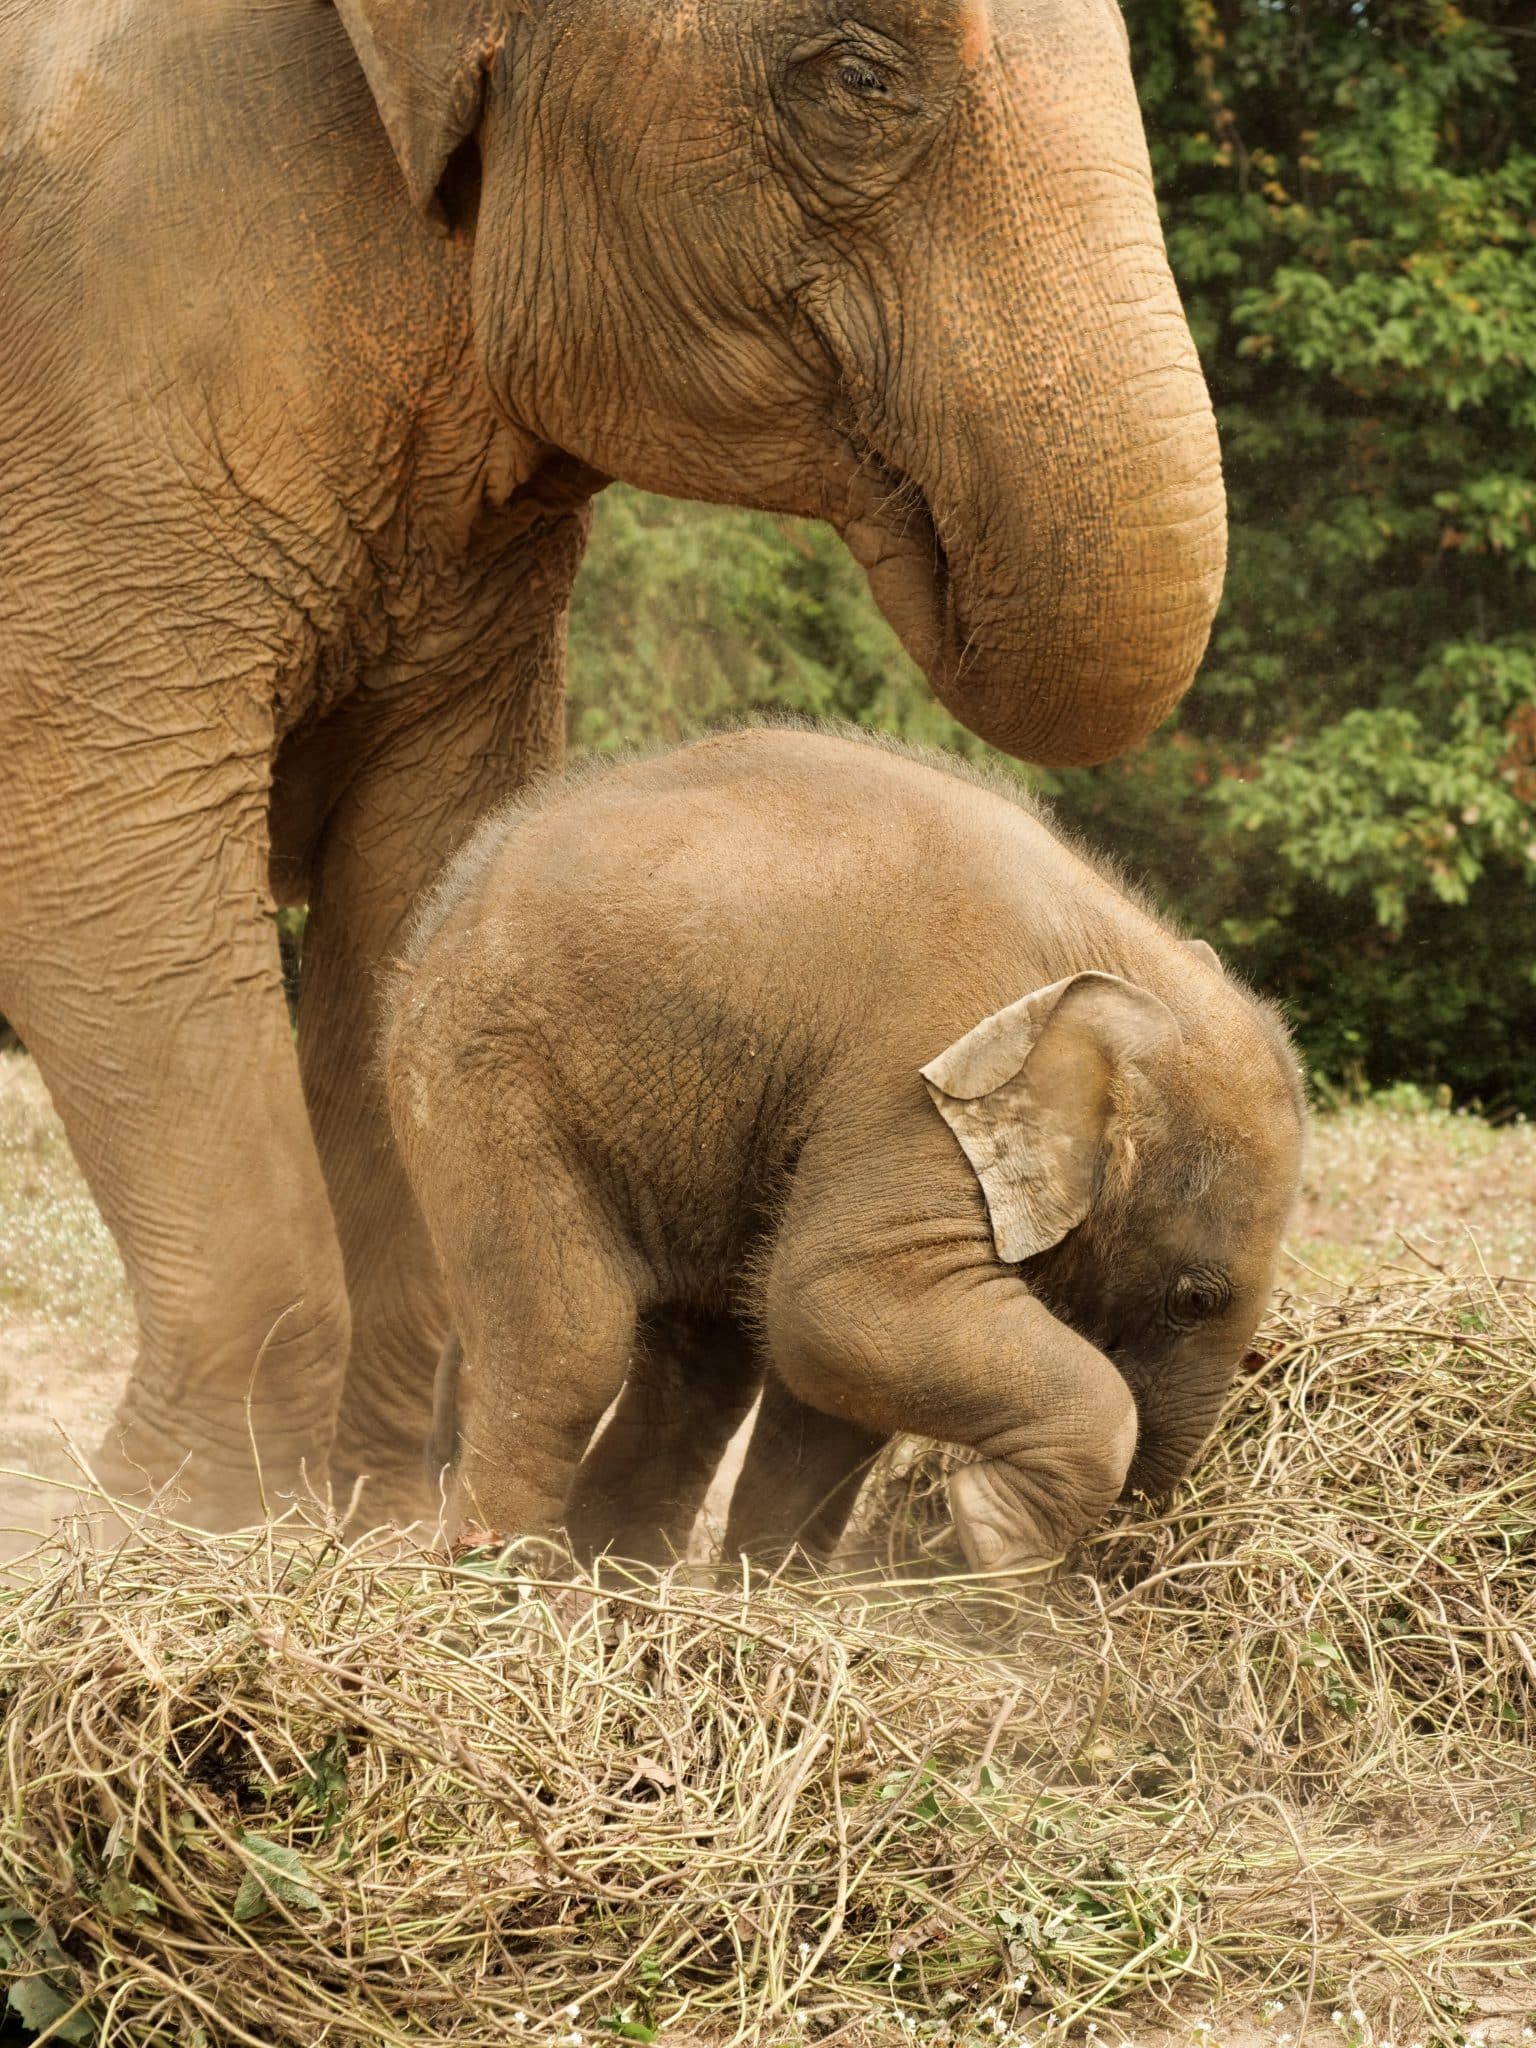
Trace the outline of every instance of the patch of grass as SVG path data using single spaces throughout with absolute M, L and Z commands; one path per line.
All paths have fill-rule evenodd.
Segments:
M 1431 1262 L 1425 1268 L 1536 1274 L 1536 1123 L 1495 1125 L 1436 1103 L 1419 1090 L 1403 1087 L 1313 1118 L 1300 1205 L 1287 1239 L 1292 1258 L 1285 1269 L 1288 1282 L 1303 1288 L 1320 1279 L 1336 1287 L 1354 1282 L 1390 1257 Z
M 122 1266 L 115 1245 L 81 1177 L 36 1068 L 23 1054 L 0 1054 L 0 1322 L 36 1317 L 55 1327 L 83 1331 L 93 1338 L 127 1328 L 127 1309 Z
M 1049 1592 L 945 1574 L 934 1455 L 895 1459 L 875 1485 L 869 1517 L 899 1572 L 808 1584 L 604 1568 L 598 1581 L 536 1544 L 448 1561 L 292 1531 L 218 1540 L 147 1520 L 115 1551 L 61 1536 L 28 1586 L 0 1602 L 0 1964 L 19 2009 L 50 2016 L 59 2037 L 110 2044 L 366 2044 L 579 2038 L 808 2039 L 848 2026 L 993 2041 L 1196 1993 L 1347 2001 L 1393 2038 L 1455 2039 L 1478 1971 L 1526 1966 L 1536 1951 L 1536 1794 L 1529 1739 L 1536 1692 L 1536 1303 L 1518 1288 L 1428 1279 L 1363 1290 L 1335 1308 L 1282 1308 L 1202 1470 L 1165 1513 L 1127 1512 Z

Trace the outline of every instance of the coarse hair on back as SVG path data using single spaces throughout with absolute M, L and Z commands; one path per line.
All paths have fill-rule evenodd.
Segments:
M 414 968 L 444 920 L 476 889 L 505 839 L 524 818 L 611 773 L 713 740 L 759 731 L 799 733 L 846 741 L 915 762 L 999 797 L 1035 818 L 1115 888 L 1133 899 L 1147 914 L 1165 922 L 1149 895 L 1122 872 L 1110 857 L 1078 841 L 1055 821 L 1049 806 L 1000 763 L 975 763 L 930 744 L 915 743 L 836 719 L 820 718 L 789 710 L 771 710 L 762 716 L 730 719 L 681 741 L 634 742 L 601 754 L 594 753 L 565 768 L 542 773 L 487 814 L 447 862 L 416 907 L 397 952 L 398 965 Z
M 478 887 L 510 833 L 524 819 L 619 766 L 677 750 L 660 744 L 591 755 L 570 766 L 539 774 L 486 814 L 447 862 L 414 909 L 397 949 L 394 964 L 408 971 L 416 967 L 444 922 Z
M 414 913 L 396 958 L 400 968 L 415 969 L 442 924 L 479 886 L 511 831 L 524 819 L 611 773 L 709 741 L 758 730 L 799 733 L 846 741 L 917 764 L 1007 802 L 1036 821 L 1089 870 L 1169 936 L 1181 942 L 1187 935 L 1156 901 L 1148 887 L 1127 872 L 1119 861 L 1062 824 L 1049 804 L 1000 759 L 980 761 L 833 719 L 816 718 L 790 711 L 774 711 L 762 717 L 731 720 L 682 742 L 635 743 L 605 754 L 592 754 L 568 768 L 541 775 L 487 815 L 450 859 Z M 1299 1122 L 1306 1122 L 1306 1091 L 1287 1021 L 1281 1008 L 1224 967 L 1230 981 L 1247 999 L 1259 1027 L 1289 1083 Z
M 1181 943 L 1190 937 L 1156 900 L 1148 886 L 1126 869 L 1116 857 L 1091 843 L 1060 821 L 1048 800 L 1029 788 L 1000 756 L 980 761 L 927 744 L 905 741 L 894 736 L 832 721 L 774 714 L 761 723 L 776 727 L 822 733 L 863 743 L 910 760 L 1004 800 L 1034 818 L 1060 845 L 1164 932 Z M 1258 992 L 1223 960 L 1222 972 L 1245 999 L 1257 1026 L 1286 1081 L 1299 1127 L 1305 1131 L 1308 1113 L 1307 1088 L 1289 1023 L 1281 1005 Z

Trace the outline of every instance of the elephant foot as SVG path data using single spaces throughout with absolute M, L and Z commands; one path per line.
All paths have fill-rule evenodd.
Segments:
M 1060 1564 L 1063 1547 L 1051 1540 L 1022 1498 L 1018 1482 L 1008 1467 L 991 1462 L 960 1465 L 949 1475 L 948 1494 L 955 1530 L 971 1570 L 980 1573 L 1010 1572 L 1044 1578 Z
M 91 1473 L 99 1490 L 129 1511 L 153 1511 L 209 1533 L 224 1533 L 257 1525 L 289 1512 L 295 1505 L 319 1507 L 314 1478 L 303 1461 L 246 1458 L 225 1462 L 200 1449 L 184 1449 L 161 1438 L 151 1444 L 144 1429 L 114 1425 L 89 1459 Z

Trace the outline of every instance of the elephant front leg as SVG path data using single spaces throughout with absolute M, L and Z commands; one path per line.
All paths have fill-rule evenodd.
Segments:
M 409 721 L 387 731 L 358 727 L 365 756 L 330 815 L 316 855 L 301 980 L 298 1056 L 345 1265 L 353 1335 L 331 1465 L 332 1495 L 343 1508 L 357 1490 L 359 1516 L 368 1524 L 436 1519 L 439 1502 L 425 1475 L 435 1367 L 449 1328 L 437 1262 L 394 1144 L 377 1068 L 380 987 L 389 961 L 418 899 L 483 816 L 535 774 L 559 766 L 562 750 L 564 605 L 531 637 L 499 655 L 488 676 L 452 687 L 423 683 Z M 379 704 L 380 722 L 388 724 L 388 698 Z
M 60 688 L 52 717 L 0 728 L 12 779 L 7 832 L 0 837 L 0 999 L 37 1061 L 82 1169 L 123 1256 L 141 1335 L 131 1379 L 93 1466 L 109 1492 L 141 1500 L 168 1484 L 175 1510 L 207 1528 L 246 1525 L 323 1478 L 349 1330 L 340 1256 L 303 1101 L 266 895 L 266 781 L 270 736 L 260 695 L 204 702 L 190 680 L 176 698 Z M 116 709 L 105 742 L 84 714 L 110 701 Z M 155 732 L 168 700 L 177 714 L 169 738 Z M 33 746 L 40 730 L 59 744 Z
M 869 1469 L 887 1439 L 847 1419 L 821 1413 L 794 1395 L 775 1374 L 769 1376 L 732 1498 L 725 1539 L 725 1556 L 734 1560 L 745 1555 L 758 1565 L 774 1567 L 797 1548 L 819 1563 L 829 1560 L 838 1548 Z
M 783 1321 L 773 1349 L 774 1363 L 807 1405 L 831 1409 L 839 1424 L 876 1433 L 925 1436 L 970 1450 L 975 1460 L 952 1471 L 949 1493 L 956 1534 L 974 1571 L 1035 1570 L 1055 1564 L 1106 1512 L 1121 1493 L 1138 1437 L 1134 1397 L 1110 1361 L 1013 1284 L 1016 1297 L 978 1320 L 975 1301 L 958 1296 L 947 1314 L 941 1285 L 895 1335 L 889 1307 L 854 1301 L 802 1302 Z
M 949 1497 L 957 1535 L 973 1570 L 1036 1570 L 1058 1561 L 1119 1498 L 1136 1447 L 1139 1421 L 1133 1392 L 1109 1358 L 1054 1316 L 1013 1271 L 996 1262 L 984 1217 L 964 1221 L 970 1191 L 941 1158 L 926 1174 L 921 1131 L 874 1191 L 807 1151 L 765 1289 L 764 1324 L 771 1366 L 800 1400 L 848 1427 L 882 1435 L 915 1434 L 968 1449 L 974 1459 L 953 1472 Z M 828 1260 L 827 1244 L 861 1246 L 860 1252 Z M 851 1187 L 866 1206 L 849 1208 Z
M 734 1434 L 751 1408 L 762 1375 L 749 1334 L 733 1316 L 670 1310 L 645 1317 L 620 1402 L 582 1464 L 565 1523 L 575 1552 L 586 1558 L 609 1550 L 625 1557 L 663 1564 L 683 1555 L 711 1483 Z

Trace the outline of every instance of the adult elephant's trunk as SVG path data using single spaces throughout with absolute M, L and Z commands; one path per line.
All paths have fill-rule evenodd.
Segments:
M 1000 36 L 976 84 L 946 202 L 920 247 L 891 255 L 904 317 L 896 334 L 844 318 L 832 330 L 853 402 L 853 436 L 868 458 L 842 528 L 884 611 L 949 708 L 981 737 L 1020 757 L 1058 766 L 1104 759 L 1144 739 L 1188 687 L 1205 645 L 1225 570 L 1225 515 L 1216 430 L 1203 378 L 1167 264 L 1128 65 L 1100 41 L 1084 47 L 1081 5 L 1062 0 Z

